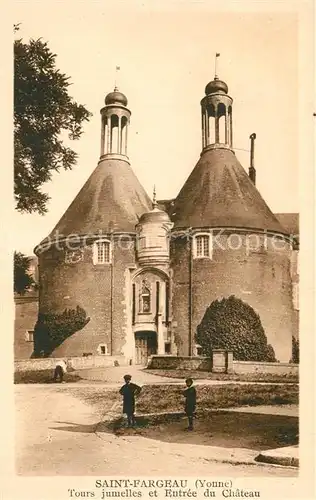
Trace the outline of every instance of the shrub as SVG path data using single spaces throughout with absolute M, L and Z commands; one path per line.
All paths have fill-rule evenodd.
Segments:
M 267 339 L 259 316 L 252 307 L 242 301 L 234 296 L 220 300 L 216 300 L 208 307 L 200 324 L 197 328 L 196 340 L 201 346 L 204 355 L 211 356 L 212 349 L 225 349 L 233 352 L 234 359 L 244 361 L 260 361 L 275 362 L 276 360 L 274 351 L 271 345 L 267 344 Z
M 76 332 L 85 327 L 90 320 L 85 311 L 81 307 L 77 306 L 76 309 L 66 309 L 62 314 L 39 314 L 37 322 L 34 331 L 34 351 L 32 357 L 45 357 L 49 355 L 68 338 Z

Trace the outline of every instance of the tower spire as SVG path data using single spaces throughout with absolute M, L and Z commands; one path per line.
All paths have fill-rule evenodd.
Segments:
M 218 70 L 218 58 L 220 57 L 220 53 L 216 53 L 215 58 L 215 71 L 214 78 L 217 79 L 218 79 L 217 68 Z
M 158 204 L 156 200 L 156 189 L 154 184 L 153 189 L 153 209 L 157 208 Z

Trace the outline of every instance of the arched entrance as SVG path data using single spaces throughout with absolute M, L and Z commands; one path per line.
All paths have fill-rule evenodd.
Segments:
M 135 364 L 142 365 L 148 364 L 147 363 L 148 358 L 152 355 L 157 354 L 157 333 L 153 331 L 136 331 L 135 334 Z

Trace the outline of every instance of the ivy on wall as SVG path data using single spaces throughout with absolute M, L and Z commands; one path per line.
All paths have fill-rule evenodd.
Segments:
M 34 351 L 31 357 L 47 357 L 60 345 L 69 337 L 86 326 L 90 319 L 83 308 L 77 305 L 76 309 L 65 309 L 65 311 L 60 314 L 45 314 L 39 313 L 37 322 L 34 329 Z
M 197 328 L 196 339 L 197 343 L 202 347 L 203 354 L 210 357 L 213 349 L 225 349 L 233 352 L 234 359 L 242 361 L 261 361 L 272 362 L 276 361 L 274 350 L 271 345 L 267 343 L 267 339 L 259 316 L 251 306 L 234 296 L 220 300 L 216 300 L 208 307 L 200 324 Z

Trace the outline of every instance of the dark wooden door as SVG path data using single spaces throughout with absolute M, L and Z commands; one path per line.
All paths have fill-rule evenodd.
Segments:
M 136 333 L 135 338 L 135 363 L 139 365 L 147 365 L 148 357 L 157 353 L 157 347 L 156 332 L 149 332 L 145 333 L 141 332 L 142 333 Z
M 139 337 L 135 339 L 135 349 L 136 351 L 135 356 L 135 360 L 136 364 L 140 365 L 144 365 L 147 363 L 148 355 L 147 339 L 145 338 Z

